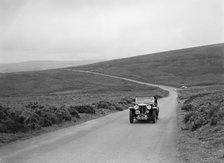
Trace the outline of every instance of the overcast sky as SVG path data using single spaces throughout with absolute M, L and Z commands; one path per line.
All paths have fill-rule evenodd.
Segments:
M 108 59 L 125 57 L 188 47 L 224 42 L 224 0 L 0 0 L 0 62 L 16 62 L 30 60 L 72 60 L 95 59 Z

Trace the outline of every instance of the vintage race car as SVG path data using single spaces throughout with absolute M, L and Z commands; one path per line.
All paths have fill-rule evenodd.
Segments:
M 156 97 L 136 97 L 135 99 L 135 103 L 133 107 L 129 107 L 129 117 L 130 123 L 133 123 L 135 119 L 136 120 L 150 120 L 150 119 L 154 122 L 152 123 L 156 123 L 157 118 L 158 120 L 159 113 L 159 109 Z

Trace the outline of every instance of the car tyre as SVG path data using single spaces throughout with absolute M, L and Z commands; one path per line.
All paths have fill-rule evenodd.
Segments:
M 156 110 L 153 110 L 152 115 L 153 124 L 154 123 L 156 123 L 156 116 L 157 118 L 156 114 Z
M 130 110 L 129 113 L 129 117 L 130 123 L 133 123 L 134 121 L 134 114 L 132 110 Z

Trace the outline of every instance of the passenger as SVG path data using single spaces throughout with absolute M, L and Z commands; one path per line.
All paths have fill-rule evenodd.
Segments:
M 154 96 L 154 101 L 156 108 L 158 104 L 157 98 L 158 97 Z

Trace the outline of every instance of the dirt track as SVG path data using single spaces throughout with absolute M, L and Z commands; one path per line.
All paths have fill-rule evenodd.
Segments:
M 97 119 L 89 121 L 79 125 L 63 129 L 50 133 L 39 136 L 20 142 L 11 144 L 0 149 L 0 163 L 58 163 L 70 163 L 79 162 L 83 163 L 87 162 L 92 163 L 96 162 L 103 163 L 127 163 L 151 163 L 171 163 L 178 162 L 177 158 L 176 139 L 177 130 L 176 123 L 176 114 L 177 94 L 173 88 L 164 86 L 158 86 L 170 93 L 168 97 L 159 100 L 160 112 L 159 119 L 156 124 L 150 123 L 138 123 L 130 124 L 128 118 L 128 110 L 116 113 Z M 90 72 L 75 70 L 68 70 L 71 71 L 78 71 L 84 73 L 92 73 L 98 75 L 102 75 L 128 81 L 151 86 L 152 84 L 142 82 L 124 78 Z

